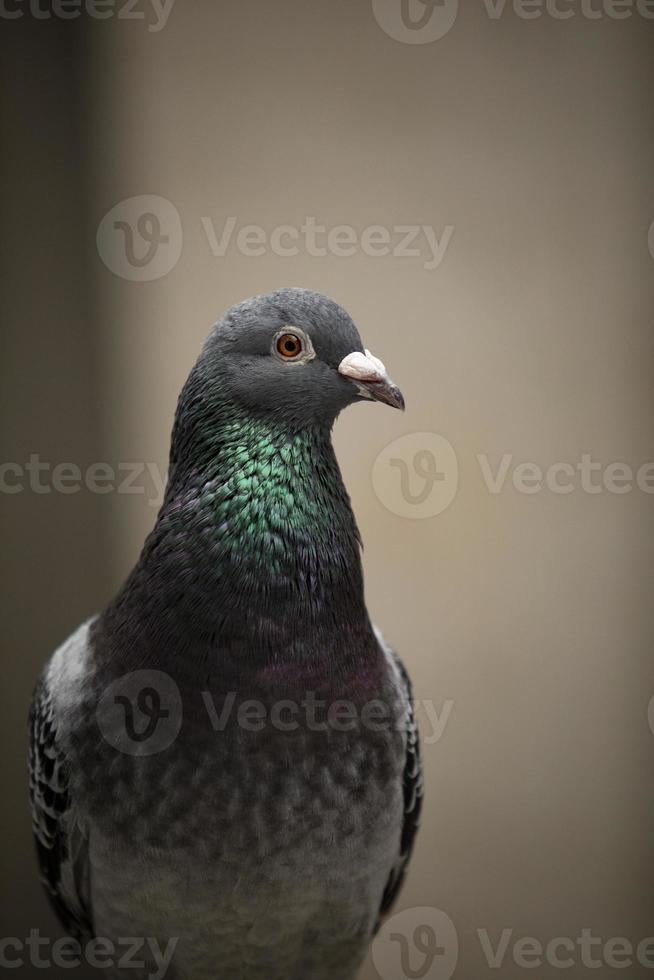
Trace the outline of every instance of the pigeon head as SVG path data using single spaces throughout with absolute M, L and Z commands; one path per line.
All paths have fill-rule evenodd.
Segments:
M 404 404 L 402 394 L 389 378 L 383 363 L 363 347 L 358 331 L 348 314 L 329 298 L 305 289 L 287 288 L 246 300 L 230 309 L 214 328 L 204 348 L 198 365 L 204 384 L 220 394 L 220 400 L 237 410 L 295 427 L 332 422 L 343 408 L 358 400 L 375 400 L 403 410 Z

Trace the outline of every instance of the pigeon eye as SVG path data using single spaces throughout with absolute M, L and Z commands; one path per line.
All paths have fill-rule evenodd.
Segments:
M 301 338 L 295 334 L 291 333 L 283 333 L 276 339 L 276 350 L 284 359 L 291 360 L 297 358 L 303 352 L 304 346 Z

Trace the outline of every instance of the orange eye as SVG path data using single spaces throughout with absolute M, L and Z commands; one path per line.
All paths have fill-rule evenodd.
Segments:
M 278 353 L 283 357 L 287 359 L 293 359 L 303 352 L 303 344 L 301 338 L 294 334 L 290 333 L 284 333 L 279 336 L 276 342 L 276 348 Z

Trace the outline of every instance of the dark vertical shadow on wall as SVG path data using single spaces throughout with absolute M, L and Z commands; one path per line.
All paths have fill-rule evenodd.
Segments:
M 2 936 L 26 937 L 33 928 L 49 936 L 58 930 L 40 888 L 33 860 L 25 771 L 26 717 L 32 684 L 54 645 L 101 604 L 103 596 L 103 536 L 101 498 L 83 489 L 75 491 L 75 470 L 59 471 L 68 493 L 52 491 L 56 464 L 73 463 L 82 471 L 99 453 L 97 340 L 87 269 L 93 244 L 86 236 L 87 165 L 82 105 L 86 105 L 83 20 L 35 19 L 25 3 L 17 19 L 2 19 L 2 221 L 1 225 L 2 319 L 0 334 L 0 464 L 2 610 L 0 676 L 4 691 L 0 756 L 2 760 Z M 12 972 L 19 976 L 43 976 L 43 971 L 27 965 Z M 39 472 L 27 468 L 31 457 L 42 464 Z

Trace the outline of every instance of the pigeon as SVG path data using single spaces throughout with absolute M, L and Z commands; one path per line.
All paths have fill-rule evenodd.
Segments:
M 418 738 L 410 682 L 401 661 L 369 619 L 364 599 L 360 536 L 331 442 L 332 426 L 340 411 L 355 401 L 379 402 L 403 410 L 404 399 L 380 360 L 364 347 L 351 317 L 331 299 L 306 289 L 285 288 L 238 303 L 214 326 L 180 394 L 172 433 L 167 485 L 155 525 L 130 576 L 103 612 L 88 620 L 53 654 L 37 683 L 30 714 L 30 787 L 33 824 L 42 880 L 67 936 L 109 976 L 187 980 L 350 980 L 356 976 L 377 930 L 399 893 L 416 836 L 423 792 Z

